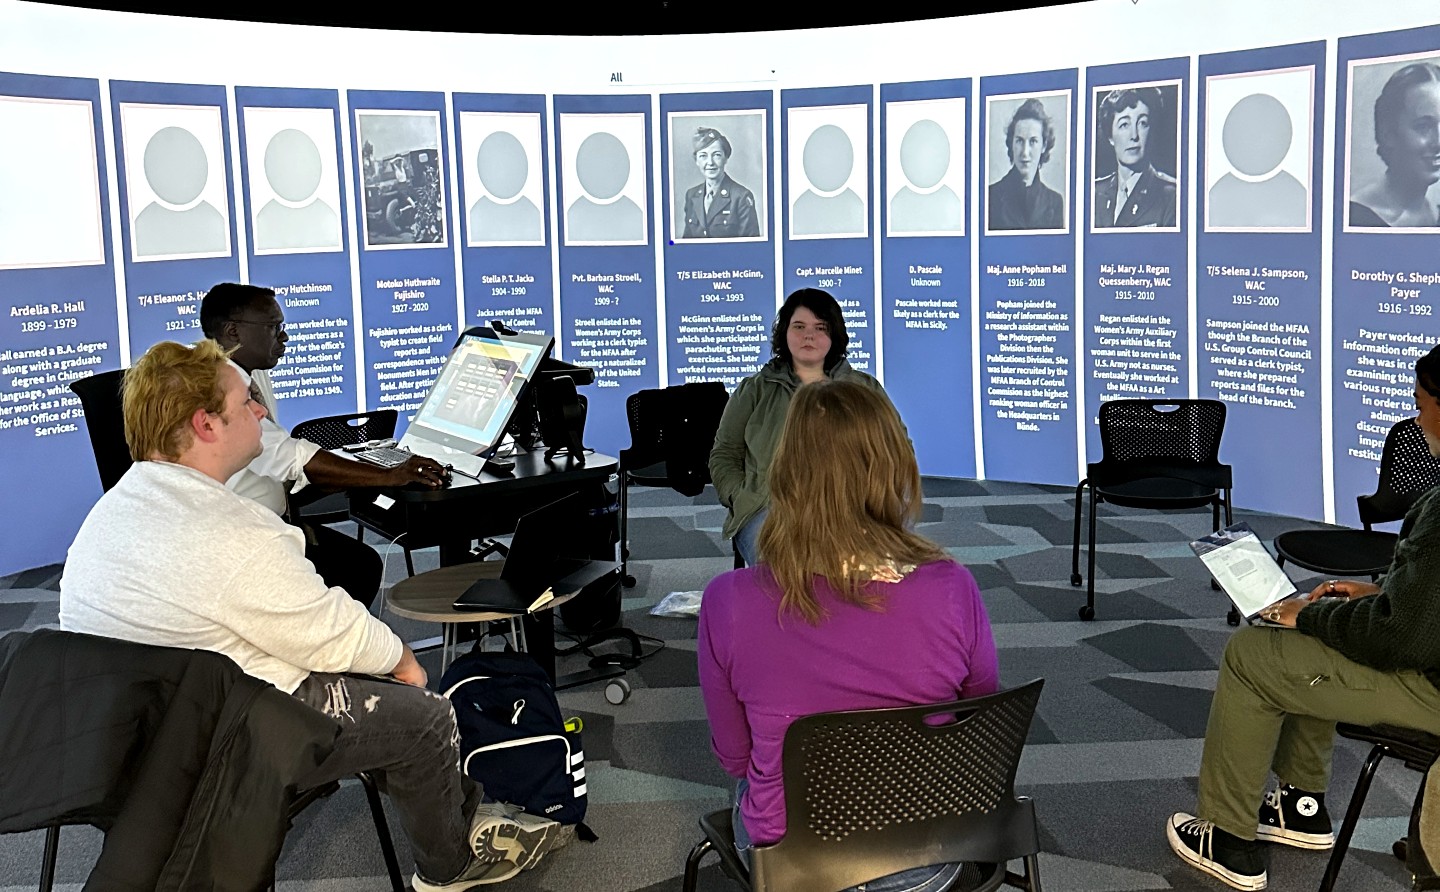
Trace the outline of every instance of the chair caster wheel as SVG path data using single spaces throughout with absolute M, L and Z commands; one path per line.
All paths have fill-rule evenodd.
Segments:
M 1220 585 L 1217 580 L 1212 579 L 1210 583 L 1212 590 L 1218 592 L 1222 590 Z
M 1095 611 L 1093 607 L 1087 604 L 1079 608 L 1078 615 L 1081 620 L 1090 621 L 1094 619 Z
M 607 683 L 604 694 L 606 701 L 613 705 L 620 705 L 630 698 L 631 688 L 627 681 L 623 679 L 614 679 Z
M 1240 626 L 1241 618 L 1237 610 L 1233 606 L 1227 614 L 1226 620 L 1228 625 L 1233 626 Z
M 1407 861 L 1408 853 L 1408 838 L 1401 838 L 1392 845 L 1392 853 L 1396 858 L 1402 862 Z
M 627 588 L 634 588 L 637 583 L 636 577 L 632 575 L 626 574 L 623 578 L 622 585 Z
M 1078 573 L 1072 573 L 1070 580 L 1070 584 L 1075 587 L 1078 587 L 1083 584 L 1083 577 Z

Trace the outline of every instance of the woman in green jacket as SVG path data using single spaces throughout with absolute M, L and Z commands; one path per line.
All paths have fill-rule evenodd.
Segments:
M 833 296 L 823 290 L 806 288 L 790 293 L 778 311 L 772 335 L 773 357 L 755 374 L 740 383 L 725 408 L 710 457 L 710 473 L 720 501 L 729 512 L 722 534 L 735 539 L 736 547 L 748 567 L 758 562 L 756 542 L 768 505 L 768 471 L 792 395 L 799 386 L 826 378 L 854 380 L 883 392 L 883 388 L 873 377 L 852 368 L 845 359 L 849 341 L 841 308 Z

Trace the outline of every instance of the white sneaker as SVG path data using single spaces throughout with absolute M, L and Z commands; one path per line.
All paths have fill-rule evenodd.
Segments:
M 472 822 L 470 841 L 472 850 L 479 861 L 488 864 L 507 863 L 516 865 L 515 872 L 533 867 L 548 852 L 568 844 L 574 836 L 574 829 L 551 820 L 529 814 L 519 807 L 508 803 L 482 803 L 477 809 Z
M 417 871 L 412 878 L 411 886 L 414 892 L 463 892 L 477 886 L 501 882 L 514 876 L 520 872 L 520 867 L 507 862 L 486 863 L 477 859 L 472 860 L 463 872 L 455 879 L 445 882 L 436 882 L 426 879 Z

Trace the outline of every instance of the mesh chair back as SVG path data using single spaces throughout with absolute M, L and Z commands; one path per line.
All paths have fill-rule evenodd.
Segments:
M 714 381 L 689 383 L 656 390 L 641 390 L 628 397 L 626 406 L 632 446 L 621 454 L 622 465 L 629 471 L 665 462 L 664 482 L 658 485 L 667 485 L 686 495 L 698 495 L 709 481 L 708 459 L 729 394 L 722 382 Z M 644 480 L 645 484 L 654 485 L 660 481 Z
M 104 372 L 72 381 L 69 386 L 80 400 L 103 489 L 107 491 L 114 487 L 133 463 L 125 440 L 121 390 L 125 369 Z
M 623 464 L 632 469 L 659 463 L 664 459 L 664 431 L 661 423 L 662 415 L 660 403 L 664 392 L 658 389 L 636 391 L 626 399 L 626 410 L 631 446 L 621 454 Z
M 837 890 L 909 868 L 949 862 L 1002 862 L 1039 851 L 1033 803 L 1014 796 L 1014 777 L 1044 680 L 1037 680 L 1021 687 L 980 698 L 938 705 L 819 714 L 798 719 L 786 733 L 783 757 L 787 819 L 786 836 L 777 844 L 753 850 L 752 877 L 754 890 Z M 927 717 L 953 716 L 942 724 L 927 724 Z
M 1401 520 L 1419 498 L 1440 482 L 1440 460 L 1431 455 L 1422 430 L 1414 418 L 1407 418 L 1393 425 L 1387 436 L 1382 452 L 1377 489 L 1374 494 L 1357 498 L 1361 519 L 1367 529 L 1373 524 Z
M 398 412 L 392 408 L 372 412 L 322 417 L 300 423 L 291 430 L 292 436 L 315 443 L 326 449 L 333 449 L 379 439 L 386 439 L 393 436 L 397 425 Z
M 1153 459 L 1181 460 L 1201 464 L 1217 462 L 1226 414 L 1225 403 L 1213 400 L 1184 400 L 1162 401 L 1120 399 L 1103 403 L 1098 414 L 1104 460 L 1124 462 Z

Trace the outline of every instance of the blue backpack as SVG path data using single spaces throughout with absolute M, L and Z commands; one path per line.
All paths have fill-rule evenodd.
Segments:
M 584 759 L 579 730 L 567 730 L 551 682 L 543 670 L 526 654 L 476 651 L 455 659 L 441 680 L 441 690 L 453 703 L 459 729 L 462 771 L 482 784 L 487 798 L 522 806 L 527 812 L 565 824 L 581 824 L 587 805 Z

